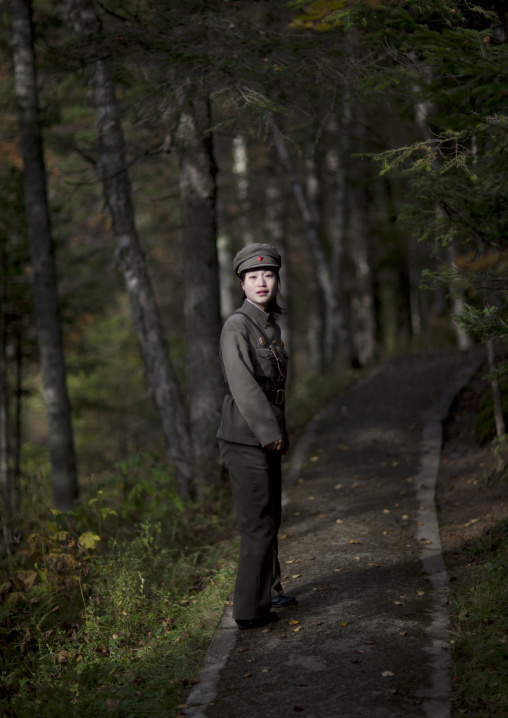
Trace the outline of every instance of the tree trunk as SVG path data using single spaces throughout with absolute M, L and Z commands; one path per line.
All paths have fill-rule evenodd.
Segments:
M 338 306 L 334 332 L 328 326 L 325 342 L 325 355 L 328 364 L 332 362 L 338 347 L 349 364 L 352 358 L 351 340 L 344 308 L 342 285 L 343 285 L 343 262 L 346 240 L 347 192 L 347 165 L 350 152 L 351 103 L 349 90 L 347 86 L 344 90 L 341 121 L 340 125 L 334 115 L 330 115 L 325 128 L 326 150 L 324 159 L 327 178 L 325 189 L 325 207 L 324 217 L 326 232 L 331 252 L 331 276 Z
M 200 502 L 204 498 L 202 494 L 205 485 L 216 483 L 219 477 L 216 433 L 220 422 L 221 407 L 224 394 L 224 383 L 218 352 L 221 329 L 216 214 L 216 167 L 213 150 L 209 101 L 201 97 L 195 97 L 186 104 L 181 115 L 178 132 L 178 142 L 180 166 L 180 200 L 181 204 L 185 291 L 184 310 L 186 329 L 189 406 L 191 433 L 199 479 Z
M 9 418 L 8 395 L 7 360 L 7 328 L 8 316 L 7 316 L 5 284 L 4 283 L 1 300 L 1 314 L 0 319 L 1 323 L 0 344 L 0 485 L 1 503 L 3 507 L 1 514 L 4 518 L 4 521 L 8 521 L 11 516 L 11 492 L 9 466 Z
M 172 365 L 156 299 L 136 227 L 130 182 L 128 174 L 120 113 L 113 84 L 107 66 L 107 50 L 97 47 L 92 47 L 91 69 L 98 126 L 98 150 L 97 173 L 102 183 L 104 198 L 112 219 L 113 229 L 117 245 L 117 258 L 123 274 L 132 309 L 134 322 L 154 400 L 160 415 L 164 434 L 176 470 L 181 496 L 188 501 L 193 492 L 193 460 L 187 416 L 179 385 Z M 90 39 L 91 35 L 99 31 L 100 24 L 92 4 L 87 0 L 69 0 L 70 18 L 76 32 L 85 39 Z
M 238 231 L 242 244 L 246 246 L 254 242 L 254 233 L 251 225 L 248 174 L 248 152 L 247 143 L 244 136 L 240 135 L 236 135 L 233 139 L 233 163 L 232 172 L 236 180 L 236 184 L 238 205 L 238 216 L 237 221 Z
M 15 87 L 19 110 L 20 138 L 24 172 L 24 191 L 33 278 L 39 355 L 49 435 L 49 444 L 52 468 L 52 480 L 55 505 L 62 510 L 70 509 L 78 496 L 78 485 L 71 417 L 66 380 L 66 371 L 61 332 L 58 294 L 48 207 L 42 135 L 40 130 L 30 0 L 12 0 L 12 31 L 13 35 Z
M 284 141 L 272 116 L 268 115 L 267 122 L 280 160 L 288 175 L 295 198 L 303 219 L 307 238 L 314 266 L 314 270 L 326 304 L 326 317 L 333 327 L 333 331 L 339 334 L 340 310 L 334 287 L 327 257 L 322 243 L 317 224 L 312 212 L 308 198 L 285 145 Z
M 502 401 L 498 379 L 492 379 L 491 384 L 496 432 L 498 438 L 504 435 L 506 432 L 505 422 L 502 407 Z M 493 372 L 496 368 L 494 344 L 493 338 L 487 341 L 487 351 L 489 372 Z
M 239 299 L 239 283 L 236 287 L 237 283 L 233 272 L 233 253 L 231 247 L 231 242 L 229 236 L 225 234 L 221 234 L 218 238 L 217 247 L 219 265 L 220 297 L 221 317 L 224 322 L 237 307 L 236 294 Z
M 351 305 L 351 326 L 357 357 L 361 366 L 367 365 L 374 359 L 376 350 L 375 337 L 376 326 L 375 322 L 372 278 L 367 243 L 367 231 L 366 220 L 367 212 L 362 181 L 359 177 L 359 182 L 350 194 L 350 210 L 349 214 L 350 244 L 351 259 L 355 270 L 355 274 Z
M 280 325 L 283 339 L 287 352 L 291 356 L 292 341 L 291 320 L 290 322 L 291 308 L 289 304 L 290 293 L 289 288 L 289 255 L 285 233 L 286 208 L 281 184 L 282 180 L 275 166 L 270 166 L 268 172 L 265 188 L 266 205 L 265 225 L 268 242 L 277 248 L 281 256 L 282 263 L 280 273 L 280 278 L 282 305 L 289 313 L 282 315 L 278 321 Z M 294 373 L 290 367 L 293 381 L 294 381 Z
M 310 271 L 308 279 L 307 333 L 307 338 L 309 365 L 310 370 L 317 373 L 323 373 L 327 366 L 325 351 L 325 337 L 329 337 L 333 332 L 334 325 L 329 306 L 314 272 Z M 314 145 L 313 141 L 307 141 L 305 147 L 305 188 L 309 211 L 316 229 L 320 226 L 322 204 L 320 203 L 321 183 L 319 178 Z
M 465 308 L 465 300 L 464 291 L 456 285 L 452 279 L 450 286 L 451 300 L 451 306 L 452 314 L 457 315 L 461 315 Z M 465 350 L 471 348 L 473 344 L 471 338 L 467 332 L 455 322 L 453 322 L 458 346 L 461 350 Z M 454 251 L 452 245 L 447 245 L 447 257 L 450 264 L 455 268 L 456 266 L 454 259 Z M 439 207 L 437 212 L 441 211 Z

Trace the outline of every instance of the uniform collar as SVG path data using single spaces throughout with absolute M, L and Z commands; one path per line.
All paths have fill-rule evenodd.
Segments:
M 242 310 L 249 314 L 251 317 L 261 323 L 265 324 L 270 321 L 270 315 L 263 310 L 258 307 L 252 302 L 248 299 L 245 299 L 242 306 Z

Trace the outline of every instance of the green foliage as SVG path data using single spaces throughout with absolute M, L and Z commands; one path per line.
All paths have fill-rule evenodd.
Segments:
M 452 635 L 453 639 L 453 677 L 455 689 L 460 701 L 458 707 L 464 714 L 481 716 L 494 715 L 505 715 L 508 710 L 508 523 L 506 520 L 489 530 L 471 546 L 470 553 L 474 567 L 458 588 L 452 593 L 451 606 L 453 613 Z
M 496 433 L 492 392 L 486 391 L 480 402 L 475 420 L 475 433 L 478 443 L 482 445 L 493 439 Z M 508 415 L 508 378 L 504 377 L 499 381 L 501 396 L 503 414 Z
M 166 523 L 144 520 L 135 530 L 125 527 L 107 541 L 105 532 L 96 533 L 92 514 L 80 511 L 64 513 L 52 510 L 36 527 L 13 561 L 0 588 L 3 600 L 1 611 L 3 629 L 0 635 L 0 709 L 3 715 L 23 718 L 36 715 L 42 717 L 153 716 L 173 714 L 184 690 L 192 683 L 221 614 L 234 577 L 233 558 L 238 546 L 230 540 L 229 513 L 225 523 L 219 523 L 218 516 L 180 515 L 180 528 L 167 530 Z M 105 513 L 104 496 L 100 489 L 85 509 L 97 513 L 97 523 L 117 514 L 114 508 Z M 92 527 L 84 531 L 74 529 L 86 524 Z

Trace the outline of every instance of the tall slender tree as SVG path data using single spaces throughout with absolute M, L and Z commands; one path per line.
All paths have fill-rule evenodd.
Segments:
M 33 279 L 39 355 L 48 428 L 48 439 L 52 469 L 52 480 L 55 505 L 60 509 L 70 509 L 78 496 L 78 484 L 71 415 L 66 382 L 66 369 L 61 330 L 57 281 L 47 193 L 43 145 L 40 121 L 32 23 L 32 10 L 30 0 L 13 0 L 11 4 L 12 12 L 12 29 L 15 88 L 19 111 L 19 125 L 21 149 L 23 161 L 24 194 Z
M 136 225 L 132 193 L 127 166 L 121 116 L 114 85 L 108 66 L 109 52 L 99 38 L 101 23 L 91 0 L 69 0 L 69 20 L 87 50 L 86 56 L 91 72 L 98 129 L 98 147 L 97 174 L 102 184 L 105 201 L 112 219 L 113 230 L 117 245 L 117 258 L 122 271 L 133 314 L 134 322 L 154 400 L 160 415 L 164 434 L 177 473 L 180 490 L 184 499 L 189 500 L 194 492 L 194 465 L 188 419 L 179 384 L 172 365 L 156 299 Z

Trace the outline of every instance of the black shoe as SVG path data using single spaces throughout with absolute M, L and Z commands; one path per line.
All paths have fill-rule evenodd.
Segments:
M 295 597 L 282 594 L 279 595 L 271 599 L 271 603 L 272 607 L 277 608 L 285 608 L 297 604 L 297 600 Z
M 238 629 L 243 630 L 265 626 L 266 625 L 278 621 L 279 618 L 277 613 L 270 611 L 269 613 L 262 617 L 250 620 L 235 619 L 237 624 Z

